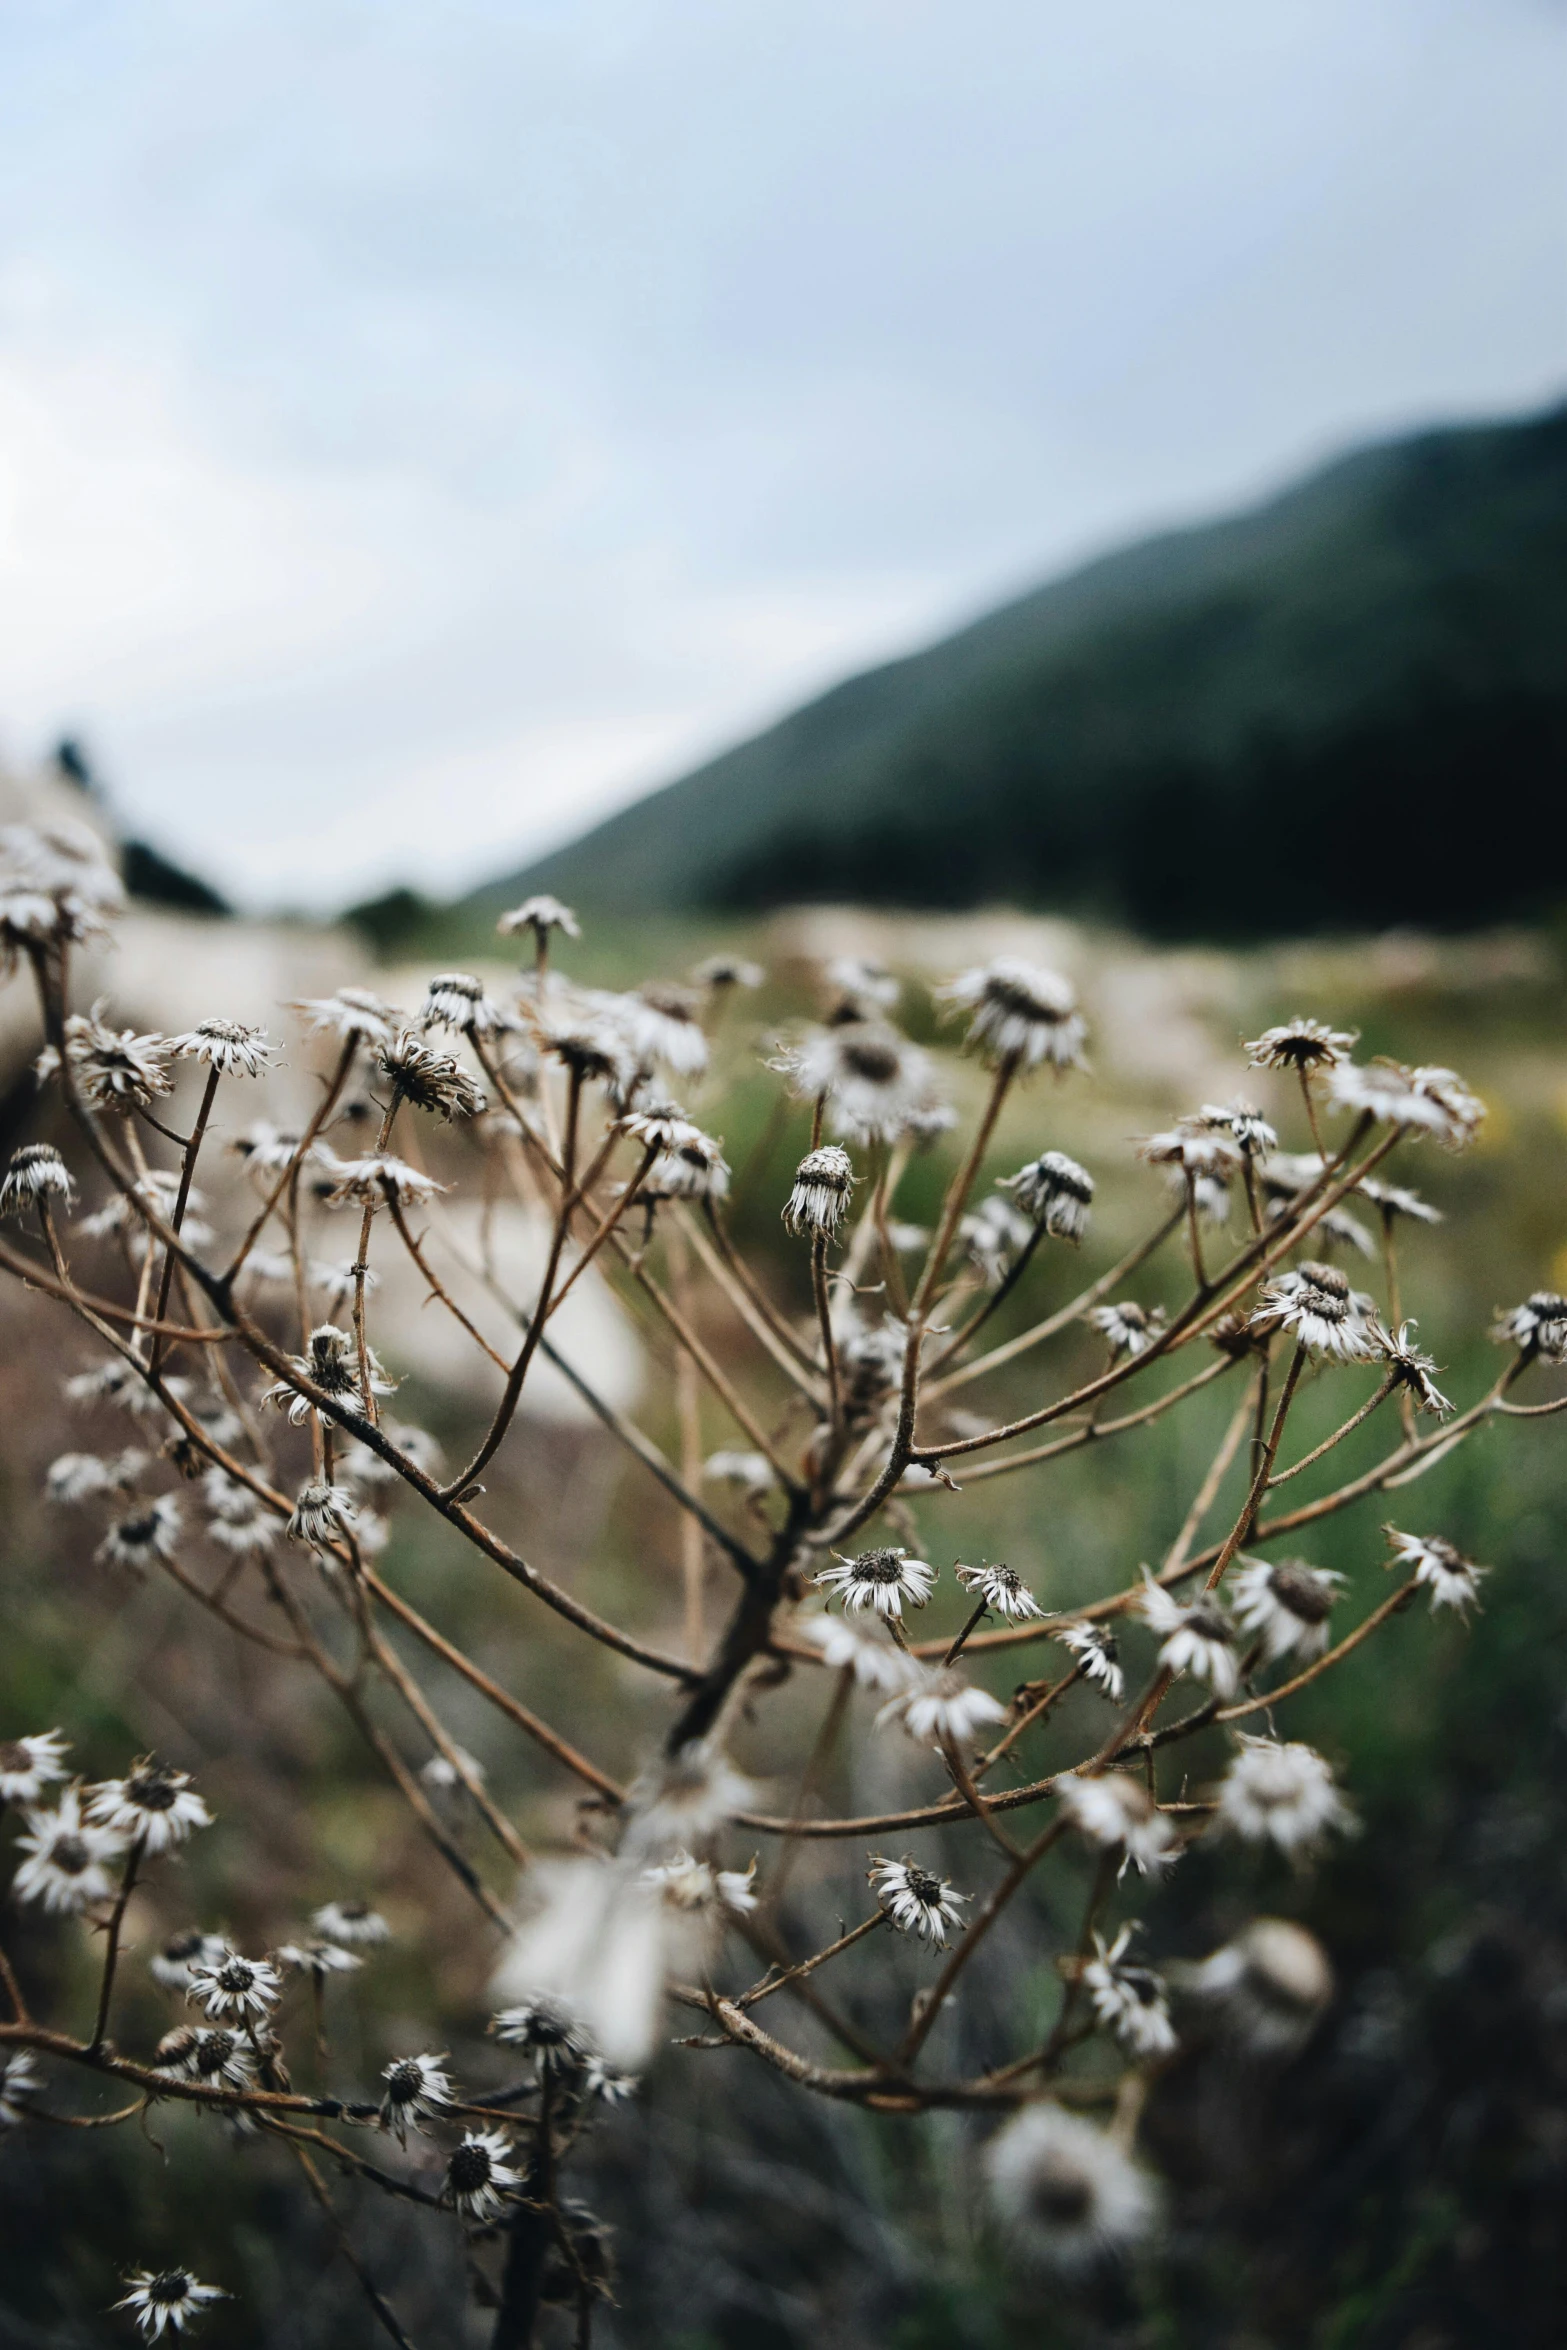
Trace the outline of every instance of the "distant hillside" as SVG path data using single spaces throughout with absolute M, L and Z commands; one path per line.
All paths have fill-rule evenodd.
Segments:
M 749 908 L 818 897 L 938 908 L 994 901 L 1090 911 L 1166 936 L 1231 936 L 1396 922 L 1460 925 L 1567 904 L 1567 416 L 1565 407 L 1528 422 L 1438 431 L 1353 453 L 1253 513 L 1146 541 L 1032 593 L 929 649 L 857 677 L 479 897 L 486 905 L 541 886 L 604 911 L 686 906 Z

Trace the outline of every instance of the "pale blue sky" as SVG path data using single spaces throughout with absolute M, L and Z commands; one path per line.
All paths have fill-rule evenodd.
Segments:
M 333 902 L 402 876 L 442 890 L 516 862 L 863 661 L 900 649 L 1090 550 L 1255 493 L 1363 433 L 1538 404 L 1567 382 L 1567 21 L 1547 0 L 481 0 L 11 0 L 0 14 L 0 748 L 26 757 L 68 726 L 86 734 L 135 823 L 252 902 Z

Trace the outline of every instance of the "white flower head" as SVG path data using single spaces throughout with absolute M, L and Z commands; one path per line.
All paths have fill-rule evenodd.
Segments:
M 210 1513 L 205 1531 L 210 1539 L 239 1558 L 270 1550 L 282 1528 L 280 1522 L 250 1488 L 228 1477 L 224 1471 L 214 1466 L 203 1479 L 203 1498 Z
M 640 2085 L 639 2076 L 634 2072 L 622 2070 L 611 2065 L 600 2054 L 594 2053 L 587 2058 L 581 2073 L 580 2084 L 583 2094 L 598 2102 L 612 2106 L 626 2102 L 635 2095 Z
M 726 953 L 719 953 L 703 959 L 689 973 L 692 984 L 717 994 L 725 993 L 735 988 L 754 990 L 762 986 L 767 974 L 761 965 L 742 957 Z
M 727 1910 L 738 1916 L 755 1911 L 758 1899 L 753 1889 L 756 1870 L 754 1859 L 745 1872 L 720 1870 L 684 1851 L 677 1851 L 667 1860 L 642 1871 L 637 1881 L 640 1887 L 655 1894 L 675 1910 L 696 1913 Z
M 650 1860 L 674 1851 L 700 1850 L 725 1825 L 731 1814 L 749 1806 L 756 1792 L 752 1783 L 735 1770 L 719 1745 L 709 1738 L 689 1742 L 672 1756 L 665 1756 L 635 1781 L 628 1795 L 622 1853 L 629 1860 Z
M 820 1651 L 825 1666 L 836 1671 L 851 1670 L 859 1687 L 884 1692 L 896 1692 L 907 1688 L 916 1671 L 916 1662 L 886 1639 L 864 1627 L 851 1616 L 820 1615 L 801 1620 L 794 1626 L 800 1636 Z
M 7 975 L 15 967 L 16 951 L 49 946 L 98 934 L 103 927 L 90 910 L 68 897 L 56 897 L 40 889 L 21 886 L 15 874 L 7 874 L 0 878 L 0 967 Z
M 1244 1158 L 1259 1159 L 1272 1155 L 1278 1148 L 1278 1133 L 1252 1102 L 1238 1099 L 1226 1105 L 1204 1104 L 1196 1120 L 1187 1122 L 1190 1127 L 1205 1127 L 1226 1134 Z
M 1472 1092 L 1457 1073 L 1445 1067 L 1422 1065 L 1410 1071 L 1411 1088 L 1416 1097 L 1431 1106 L 1431 1131 L 1442 1146 L 1450 1150 L 1460 1150 L 1473 1140 L 1487 1114 L 1486 1104 Z
M 384 1944 L 390 1937 L 391 1930 L 385 1918 L 364 1901 L 350 1899 L 328 1901 L 313 1912 L 311 1922 L 316 1932 L 344 1945 L 373 1947 Z
M 1145 1308 L 1133 1300 L 1092 1307 L 1085 1318 L 1106 1338 L 1113 1361 L 1134 1359 L 1147 1351 L 1164 1329 L 1167 1318 L 1163 1307 Z
M 0 952 L 7 975 L 15 966 L 16 950 L 48 945 L 66 938 L 91 935 L 87 927 L 72 921 L 63 905 L 45 892 L 18 886 L 9 875 L 0 884 Z
M 222 1958 L 228 1947 L 223 1937 L 195 1929 L 188 1929 L 171 1937 L 149 1962 L 149 1970 L 155 1980 L 166 1989 L 189 1991 L 192 1965 L 209 1963 Z
M 1325 1652 L 1330 1636 L 1329 1618 L 1344 1577 L 1335 1571 L 1318 1569 L 1299 1559 L 1245 1561 L 1230 1579 L 1235 1621 L 1244 1632 L 1261 1638 L 1265 1660 L 1272 1662 L 1294 1652 L 1307 1661 Z
M 1134 1862 L 1142 1875 L 1156 1873 L 1177 1859 L 1180 1847 L 1173 1828 L 1160 1812 L 1143 1782 L 1124 1772 L 1110 1772 L 1091 1779 L 1063 1773 L 1055 1782 L 1055 1791 L 1068 1818 L 1089 1841 L 1107 1849 L 1123 1848 L 1127 1861 Z
M 518 906 L 502 914 L 495 927 L 502 936 L 515 935 L 525 930 L 532 930 L 541 948 L 551 929 L 559 929 L 564 936 L 575 940 L 582 934 L 574 911 L 552 895 L 540 893 L 529 897 Z
M 1073 985 L 1063 977 L 1010 956 L 999 956 L 983 967 L 971 969 L 937 992 L 938 999 L 972 1012 L 966 1043 L 994 1063 L 1014 1062 L 1028 1070 L 1047 1063 L 1060 1069 L 1083 1066 L 1082 1050 L 1087 1034 Z
M 1312 1230 L 1327 1258 L 1334 1246 L 1347 1246 L 1369 1260 L 1377 1255 L 1377 1243 L 1369 1229 L 1340 1204 L 1330 1208 L 1319 1216 Z M 1270 1222 L 1279 1223 L 1288 1215 L 1288 1205 L 1276 1199 L 1269 1202 L 1267 1212 Z
M 55 1201 L 68 1208 L 75 1194 L 75 1183 L 60 1153 L 52 1145 L 26 1144 L 12 1155 L 0 1187 L 0 1217 L 16 1214 Z
M 907 1325 L 889 1316 L 876 1323 L 863 1322 L 855 1315 L 849 1314 L 835 1320 L 840 1370 L 844 1384 L 846 1405 L 852 1417 L 869 1413 L 882 1403 L 897 1382 L 903 1366 L 908 1339 Z
M 686 1123 L 648 1168 L 637 1196 L 645 1200 L 680 1199 L 717 1203 L 727 1196 L 731 1172 L 720 1143 L 693 1124 Z
M 1162 1978 L 1150 1968 L 1125 1962 L 1125 1953 L 1138 1926 L 1129 1920 L 1108 1947 L 1096 1931 L 1093 1937 L 1095 1956 L 1083 1966 L 1081 1979 L 1099 2023 L 1113 2033 L 1128 2053 L 1138 2060 L 1158 2059 L 1173 2053 L 1178 2040 L 1170 2018 L 1166 1987 Z
M 59 1504 L 72 1505 L 115 1491 L 131 1490 L 148 1465 L 148 1454 L 129 1447 L 116 1456 L 108 1458 L 77 1452 L 62 1454 L 49 1466 L 45 1487 L 49 1501 Z
M 581 1857 L 537 1862 L 528 1873 L 532 1910 L 502 1957 L 490 1989 L 498 2005 L 547 1999 L 565 2004 L 579 2017 L 607 2062 L 621 2070 L 642 2070 L 656 2047 L 666 1979 L 707 1957 L 708 1921 L 680 1913 L 637 1882 L 641 1867 L 651 1855 L 644 1850 L 615 1861 Z
M 697 1075 L 706 1068 L 710 1050 L 702 1024 L 703 998 L 700 992 L 674 983 L 649 982 L 618 1000 L 620 1016 L 634 1060 L 643 1068 L 659 1063 L 681 1076 Z
M 1434 1376 L 1438 1368 L 1433 1359 L 1416 1348 L 1411 1335 L 1418 1325 L 1412 1321 L 1402 1321 L 1395 1336 L 1374 1317 L 1369 1324 L 1371 1337 L 1386 1370 L 1410 1395 L 1419 1409 L 1437 1417 L 1450 1416 L 1455 1407 L 1436 1386 Z
M 668 1097 L 645 1091 L 638 1093 L 636 1107 L 625 1112 L 615 1121 L 618 1129 L 649 1152 L 664 1153 L 674 1148 L 691 1133 L 700 1131 L 682 1108 Z
M 278 1969 L 269 1962 L 247 1959 L 226 1943 L 220 1951 L 191 1962 L 187 1997 L 201 2004 L 212 2021 L 254 2021 L 264 2018 L 276 2004 L 282 1985 Z
M 1183 1190 L 1186 1182 L 1204 1179 L 1226 1186 L 1244 1156 L 1226 1126 L 1212 1125 L 1205 1117 L 1181 1122 L 1176 1128 L 1146 1137 L 1136 1145 L 1137 1155 L 1149 1164 L 1169 1169 L 1178 1193 Z
M 1453 1071 L 1438 1067 L 1411 1068 L 1380 1057 L 1365 1065 L 1343 1064 L 1333 1069 L 1329 1081 L 1329 1099 L 1332 1107 L 1363 1114 L 1412 1134 L 1428 1134 L 1449 1150 L 1462 1149 L 1473 1137 L 1485 1116 L 1485 1106 Z
M 192 1787 L 189 1775 L 150 1757 L 141 1758 L 124 1779 L 106 1781 L 88 1791 L 87 1816 L 130 1842 L 140 1842 L 149 1854 L 161 1854 L 185 1842 L 193 1831 L 211 1824 L 212 1816 L 203 1798 Z
M 1442 1608 L 1453 1608 L 1461 1615 L 1478 1599 L 1480 1579 L 1488 1572 L 1463 1556 L 1452 1543 L 1439 1536 L 1424 1537 L 1403 1533 L 1389 1525 L 1384 1529 L 1393 1554 L 1392 1563 L 1414 1568 L 1416 1582 L 1428 1588 L 1433 1612 Z
M 521 2191 L 525 2181 L 512 2160 L 514 2149 L 502 2131 L 467 2132 L 449 2157 L 442 2197 L 466 2220 L 479 2227 L 490 2225 L 503 2211 L 510 2196 Z
M 1009 1620 L 1041 1619 L 1045 1613 L 1026 1584 L 1012 1567 L 1003 1563 L 995 1565 L 957 1565 L 954 1571 L 959 1584 L 975 1599 L 982 1600 L 987 1608 Z
M 161 1035 L 112 1030 L 101 1020 L 107 1001 L 99 1001 L 88 1015 L 70 1015 L 63 1027 L 65 1060 L 83 1097 L 94 1106 L 126 1112 L 146 1105 L 173 1090 L 167 1067 L 170 1048 Z M 35 1065 L 40 1078 L 55 1074 L 59 1058 L 50 1047 Z
M 829 989 L 858 1015 L 863 1016 L 868 1012 L 888 1012 L 895 1006 L 901 992 L 901 983 L 886 966 L 868 957 L 857 955 L 846 955 L 831 959 L 824 967 L 823 976 Z
M 1532 1293 L 1520 1306 L 1499 1313 L 1492 1334 L 1498 1343 L 1510 1343 L 1526 1353 L 1537 1354 L 1554 1363 L 1567 1362 L 1567 1298 L 1558 1293 L 1543 1290 Z
M 1339 1032 L 1322 1023 L 1299 1016 L 1264 1031 L 1262 1035 L 1244 1045 L 1251 1066 L 1310 1073 L 1339 1064 L 1351 1053 L 1358 1038 L 1354 1032 Z
M 240 1158 L 249 1174 L 261 1177 L 276 1175 L 293 1166 L 300 1152 L 303 1136 L 297 1131 L 281 1130 L 269 1120 L 257 1120 L 231 1136 L 226 1147 L 231 1154 Z M 331 1158 L 324 1145 L 312 1144 L 301 1162 L 306 1166 L 325 1163 Z M 282 1262 L 292 1271 L 285 1258 Z
M 236 2030 L 225 2028 L 181 2026 L 165 2035 L 154 2050 L 154 2069 L 172 2078 L 191 2080 L 213 2088 L 245 2089 L 253 2083 L 254 2061 L 251 2048 Z
M 22 2049 L 10 2054 L 0 2067 L 0 2130 L 21 2126 L 29 2119 L 32 2101 L 42 2092 L 44 2083 L 31 2050 Z
M 637 1068 L 624 1023 L 615 1008 L 617 999 L 572 991 L 564 996 L 542 995 L 538 1001 L 525 1004 L 543 1050 L 558 1060 L 583 1083 L 600 1082 L 621 1102 L 635 1087 Z
M 1013 1192 L 1018 1208 L 1050 1235 L 1077 1245 L 1086 1233 L 1095 1187 L 1093 1176 L 1064 1152 L 1047 1151 L 1010 1178 L 1002 1178 L 1002 1187 Z
M 991 2202 L 1017 2254 L 1030 2266 L 1077 2276 L 1132 2253 L 1151 2236 L 1159 2214 L 1154 2185 L 1104 2131 L 1051 2101 L 1027 2105 L 991 2140 L 983 2155 Z
M 346 985 L 327 998 L 297 1000 L 289 1007 L 305 1014 L 312 1032 L 333 1034 L 343 1043 L 353 1042 L 376 1047 L 388 1042 L 407 1016 L 368 990 Z
M 1185 1673 L 1209 1683 L 1219 1697 L 1227 1698 L 1234 1694 L 1238 1677 L 1233 1621 L 1215 1594 L 1204 1594 L 1185 1606 L 1149 1577 L 1144 1569 L 1144 1587 L 1137 1601 L 1142 1614 L 1153 1630 L 1163 1636 L 1157 1659 L 1162 1668 L 1173 1674 Z
M 1124 1697 L 1125 1687 L 1118 1646 L 1113 1633 L 1096 1622 L 1073 1622 L 1065 1625 L 1051 1635 L 1077 1659 L 1085 1679 L 1100 1689 L 1111 1702 L 1120 1703 Z
M 894 1721 L 919 1743 L 964 1744 L 982 1727 L 1005 1719 L 1006 1709 L 992 1694 L 970 1683 L 955 1668 L 922 1669 L 907 1687 L 881 1708 L 876 1717 L 877 1728 Z
M 423 1207 L 449 1189 L 396 1155 L 383 1150 L 334 1164 L 327 1205 L 352 1205 L 379 1210 L 394 1202 L 402 1209 Z
M 321 1984 L 334 1973 L 358 1971 L 364 1962 L 358 1955 L 323 1937 L 309 1937 L 299 1942 L 281 1944 L 275 1953 L 278 1963 Z
M 418 1026 L 425 1031 L 438 1027 L 485 1036 L 517 1028 L 515 1017 L 486 995 L 482 981 L 470 973 L 456 972 L 438 975 L 429 981 L 425 1002 L 418 1016 Z
M 1218 1817 L 1223 1826 L 1251 1842 L 1271 1842 L 1292 1857 L 1317 1845 L 1329 1831 L 1349 1828 L 1353 1816 L 1335 1787 L 1331 1767 L 1319 1753 L 1302 1743 L 1244 1736 L 1218 1791 Z
M 789 1076 L 793 1093 L 802 1100 L 826 1100 L 828 1125 L 836 1136 L 859 1142 L 889 1142 L 918 1131 L 924 1115 L 937 1109 L 929 1055 L 882 1021 L 853 1017 L 823 1028 L 809 1030 L 770 1064 Z
M 1013 1262 L 1033 1237 L 1034 1227 L 1014 1206 L 994 1193 L 960 1220 L 959 1235 L 972 1261 L 989 1285 L 997 1288 L 1005 1278 Z
M 330 1258 L 316 1257 L 309 1262 L 310 1287 L 320 1290 L 328 1305 L 335 1309 L 351 1305 L 362 1281 L 366 1297 L 373 1297 L 381 1285 L 381 1277 L 373 1265 L 367 1265 L 362 1273 L 352 1259 L 342 1259 L 334 1264 Z
M 311 1331 L 304 1355 L 288 1357 L 292 1370 L 338 1403 L 363 1417 L 357 1344 L 349 1333 L 328 1322 Z M 286 1412 L 292 1426 L 303 1425 L 311 1412 L 321 1408 L 286 1378 L 266 1388 L 262 1400 Z M 395 1382 L 389 1380 L 372 1350 L 366 1348 L 366 1371 L 372 1396 L 395 1393 Z
M 259 1078 L 277 1059 L 277 1048 L 268 1041 L 263 1027 L 222 1019 L 211 1019 L 198 1023 L 194 1029 L 170 1040 L 168 1050 L 173 1056 L 201 1061 L 219 1075 Z
M 757 1501 L 773 1490 L 777 1482 L 775 1472 L 765 1456 L 759 1453 L 736 1450 L 719 1450 L 704 1461 L 702 1474 L 705 1481 L 733 1487 L 751 1501 Z
M 377 1065 L 392 1082 L 398 1097 L 446 1122 L 477 1116 L 487 1106 L 485 1094 L 454 1057 L 428 1046 L 411 1030 L 403 1029 L 381 1047 Z
M 442 1795 L 454 1794 L 460 1789 L 470 1792 L 484 1785 L 487 1775 L 484 1765 L 462 1746 L 453 1744 L 451 1756 L 438 1752 L 431 1755 L 421 1767 L 419 1777 L 427 1787 Z
M 961 1929 L 965 1922 L 961 1913 L 971 1897 L 957 1892 L 953 1886 L 905 1855 L 900 1861 L 874 1855 L 868 1872 L 869 1882 L 884 1912 L 898 1931 L 911 1934 L 936 1947 L 945 1947 L 949 1928 Z
M 1372 1330 L 1375 1302 L 1366 1294 L 1353 1290 L 1341 1270 L 1328 1264 L 1313 1261 L 1283 1274 L 1263 1287 L 1262 1302 L 1250 1318 L 1250 1327 L 1263 1334 L 1282 1329 L 1292 1333 L 1307 1353 L 1338 1361 L 1373 1360 L 1377 1350 Z
M 181 1527 L 181 1514 L 178 1499 L 166 1493 L 111 1525 L 94 1554 L 102 1561 L 138 1572 L 154 1560 L 174 1558 Z
M 45 1788 L 65 1777 L 65 1760 L 70 1748 L 59 1728 L 0 1742 L 0 1804 L 34 1805 Z
M 1358 1195 L 1379 1209 L 1383 1217 L 1390 1222 L 1401 1217 L 1431 1225 L 1443 1222 L 1442 1212 L 1428 1203 L 1412 1188 L 1384 1182 L 1377 1178 L 1365 1177 L 1356 1183 L 1355 1190 Z
M 428 2115 L 442 2111 L 455 2101 L 456 2092 L 441 2055 L 420 2054 L 396 2060 L 385 2067 L 381 2076 L 385 2087 L 379 2113 L 380 2125 L 393 2131 L 401 2145 L 406 2146 L 408 2128 L 419 2128 Z
M 492 2018 L 489 2030 L 499 2043 L 522 2050 L 539 2059 L 547 2059 L 559 2066 L 574 2066 L 585 2060 L 592 2047 L 592 2037 L 573 2007 L 563 1999 L 540 1994 L 501 2010 Z
M 383 1489 L 398 1490 L 401 1474 L 393 1464 L 356 1439 L 343 1447 L 339 1455 L 338 1475 L 356 1489 L 368 1492 Z M 428 1432 L 413 1424 L 387 1421 L 382 1424 L 382 1432 L 389 1444 L 420 1473 L 434 1477 L 443 1463 L 442 1447 Z
M 59 818 L 46 825 L 7 825 L 0 832 L 0 887 L 13 901 L 33 898 L 49 910 L 49 921 L 31 927 L 18 909 L 7 908 L 7 927 L 14 921 L 20 940 L 65 940 L 94 937 L 103 931 L 103 914 L 117 914 L 125 903 L 125 889 L 108 859 L 108 850 L 91 826 Z
M 158 1418 L 165 1410 L 161 1400 L 146 1383 L 139 1367 L 119 1358 L 111 1358 L 87 1370 L 67 1377 L 63 1384 L 66 1397 L 73 1403 L 86 1405 L 109 1401 L 139 1418 Z M 189 1396 L 191 1382 L 177 1374 L 163 1378 L 165 1390 L 181 1400 Z
M 73 1786 L 62 1794 L 54 1811 L 29 1809 L 23 1813 L 27 1832 L 18 1839 L 18 1849 L 26 1855 L 11 1883 L 13 1895 L 22 1902 L 38 1902 L 47 1912 L 75 1915 L 110 1896 L 115 1889 L 108 1865 L 126 1849 L 124 1839 L 115 1831 L 85 1820 L 82 1813 L 80 1791 Z
M 312 1479 L 299 1489 L 294 1509 L 286 1523 L 285 1530 L 289 1538 L 317 1552 L 349 1531 L 358 1517 L 358 1508 L 351 1494 L 344 1485 Z
M 1334 1976 L 1328 1956 L 1314 1936 L 1292 1921 L 1266 1917 L 1253 1920 L 1238 1936 L 1185 1972 L 1183 1987 L 1192 1998 L 1210 2007 L 1224 2030 L 1249 2054 L 1278 2060 L 1302 2046 L 1333 1996 Z
M 800 1162 L 791 1192 L 781 1215 L 786 1230 L 796 1236 L 813 1237 L 834 1235 L 848 1203 L 855 1179 L 851 1158 L 841 1146 L 829 1144 L 812 1151 Z
M 845 1610 L 856 1611 L 868 1608 L 885 1617 L 901 1618 L 905 1603 L 921 1608 L 930 1600 L 937 1573 L 928 1563 L 915 1559 L 900 1547 L 881 1547 L 847 1559 L 834 1552 L 836 1565 L 818 1572 L 812 1580 L 840 1598 Z
M 145 2340 L 158 2340 L 166 2330 L 181 2332 L 215 2302 L 232 2297 L 220 2289 L 198 2281 L 190 2271 L 182 2268 L 154 2272 L 145 2270 L 133 2272 L 122 2280 L 129 2290 L 113 2307 L 132 2314 Z

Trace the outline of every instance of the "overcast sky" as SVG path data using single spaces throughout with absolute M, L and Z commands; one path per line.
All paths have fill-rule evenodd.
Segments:
M 1553 0 L 248 0 L 8 0 L 0 14 L 0 750 L 24 759 L 67 730 L 84 735 L 133 823 L 252 903 L 334 903 L 402 877 L 441 892 L 517 863 L 863 662 L 903 648 L 1117 539 L 1251 496 L 1364 433 L 1539 404 L 1567 385 L 1567 17 Z

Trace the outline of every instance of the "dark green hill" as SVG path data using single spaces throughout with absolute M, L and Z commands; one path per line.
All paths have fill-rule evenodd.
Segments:
M 1031 594 L 927 650 L 857 677 L 481 897 L 485 905 L 540 886 L 604 911 L 695 906 L 748 908 L 815 897 L 937 907 L 996 901 L 1092 911 L 1164 935 L 1237 935 L 1402 921 L 1455 926 L 1567 903 L 1567 407 L 1526 422 L 1437 431 L 1352 454 L 1254 512 L 1135 545 Z

